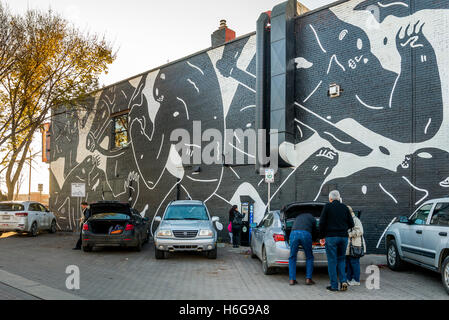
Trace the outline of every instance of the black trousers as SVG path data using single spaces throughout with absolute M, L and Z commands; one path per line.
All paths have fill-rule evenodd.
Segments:
M 82 232 L 81 230 L 80 235 L 75 247 L 76 248 L 80 249 L 82 246 Z
M 234 225 L 233 223 L 232 227 L 233 239 L 233 245 L 236 246 L 240 246 L 242 226 L 240 225 Z

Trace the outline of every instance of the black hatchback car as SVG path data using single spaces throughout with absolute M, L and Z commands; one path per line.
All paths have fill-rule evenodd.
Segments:
M 140 214 L 128 204 L 113 202 L 100 202 L 90 205 L 91 216 L 83 226 L 82 233 L 82 243 L 83 251 L 90 252 L 95 247 L 107 247 L 111 246 L 120 247 L 132 247 L 137 251 L 141 251 L 143 245 L 149 241 L 149 236 L 150 226 L 148 218 L 142 218 Z

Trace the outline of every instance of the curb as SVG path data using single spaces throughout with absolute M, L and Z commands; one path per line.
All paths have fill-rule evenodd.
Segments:
M 19 290 L 27 294 L 43 300 L 86 300 L 78 296 L 56 289 L 46 286 L 22 277 L 8 272 L 0 269 L 0 282 L 15 289 Z

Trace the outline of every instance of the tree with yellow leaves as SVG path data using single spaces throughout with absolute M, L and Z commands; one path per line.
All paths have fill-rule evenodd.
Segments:
M 13 199 L 15 186 L 26 162 L 29 158 L 29 151 L 33 136 L 49 118 L 53 109 L 63 105 L 69 110 L 77 107 L 74 101 L 80 101 L 99 88 L 98 80 L 100 75 L 108 70 L 108 66 L 114 61 L 115 57 L 111 46 L 104 37 L 83 33 L 61 16 L 51 11 L 28 10 L 23 16 L 11 14 L 0 6 L 0 151 L 2 155 L 0 170 L 4 172 L 6 185 L 8 190 L 8 199 Z

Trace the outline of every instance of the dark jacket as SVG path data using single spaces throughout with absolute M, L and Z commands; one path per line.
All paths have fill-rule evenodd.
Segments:
M 326 204 L 323 210 L 320 218 L 319 227 L 320 234 L 321 238 L 332 237 L 348 237 L 348 230 L 354 228 L 354 222 L 351 214 L 347 206 L 338 201 L 334 201 L 331 203 Z
M 232 225 L 235 226 L 243 225 L 243 221 L 244 215 L 238 211 L 236 210 L 235 209 L 233 216 Z
M 313 217 L 313 215 L 309 213 L 304 213 L 297 216 L 294 224 L 292 228 L 292 231 L 305 231 L 309 232 L 312 236 L 313 240 L 317 239 L 318 235 L 317 221 L 315 217 Z
M 89 208 L 85 208 L 87 209 L 83 210 L 84 219 L 84 223 L 91 217 L 91 213 Z

